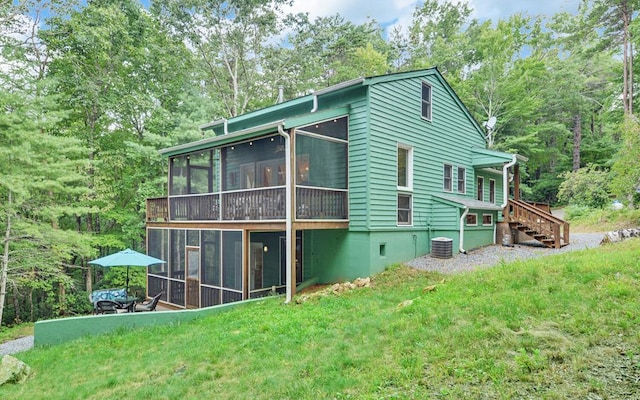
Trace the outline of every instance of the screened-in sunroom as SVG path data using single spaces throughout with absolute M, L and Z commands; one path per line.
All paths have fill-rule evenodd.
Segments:
M 301 127 L 285 129 L 284 120 L 249 130 L 205 139 L 201 141 L 164 150 L 169 157 L 168 197 L 147 199 L 147 253 L 168 262 L 148 269 L 148 293 L 164 293 L 162 301 L 176 307 L 191 308 L 205 307 L 269 295 L 295 291 L 295 285 L 310 277 L 304 266 L 304 232 L 316 229 L 346 229 L 348 225 L 348 120 L 346 116 L 323 120 Z

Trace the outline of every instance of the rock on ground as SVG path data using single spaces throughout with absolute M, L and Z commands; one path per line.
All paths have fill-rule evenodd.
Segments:
M 0 386 L 6 383 L 22 383 L 28 378 L 31 372 L 31 368 L 23 362 L 10 355 L 4 355 L 0 361 Z

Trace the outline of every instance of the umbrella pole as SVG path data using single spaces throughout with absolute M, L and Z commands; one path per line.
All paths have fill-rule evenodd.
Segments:
M 126 294 L 128 297 L 129 293 L 128 289 L 129 285 L 129 266 L 127 266 L 126 283 Z

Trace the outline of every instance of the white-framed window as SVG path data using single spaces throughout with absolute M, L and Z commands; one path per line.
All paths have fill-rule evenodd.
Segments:
M 482 201 L 484 201 L 484 177 L 480 176 L 478 176 L 477 179 L 477 200 Z
M 490 179 L 489 182 L 489 202 L 495 204 L 496 198 L 495 199 L 496 182 L 494 179 Z
M 448 164 L 444 164 L 444 168 L 443 175 L 444 176 L 443 183 L 443 187 L 444 191 L 451 192 L 452 190 L 452 176 L 453 166 Z
M 397 197 L 397 225 L 412 225 L 412 194 L 399 193 Z
M 473 213 L 469 213 L 466 217 L 466 225 L 469 226 L 477 226 L 477 214 Z
M 422 82 L 421 101 L 421 117 L 427 120 L 430 121 L 432 120 L 432 86 L 426 82 Z
M 457 178 L 458 186 L 457 184 L 458 193 L 466 193 L 466 172 L 465 168 L 461 167 L 458 167 L 458 174 Z
M 485 226 L 489 226 L 493 225 L 493 214 L 483 214 L 482 221 L 482 225 Z
M 398 190 L 411 191 L 413 188 L 413 148 L 407 145 L 399 144 L 397 146 L 397 186 Z

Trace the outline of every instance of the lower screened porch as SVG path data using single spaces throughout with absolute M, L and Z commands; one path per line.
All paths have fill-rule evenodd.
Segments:
M 149 293 L 165 292 L 161 301 L 177 308 L 201 308 L 277 294 L 286 293 L 286 257 L 287 247 L 285 231 L 251 231 L 239 229 L 204 229 L 148 228 L 148 254 L 167 261 L 167 263 L 149 267 L 147 277 L 147 285 Z M 310 277 L 304 273 L 303 231 L 296 231 L 295 240 L 295 284 L 299 284 Z

